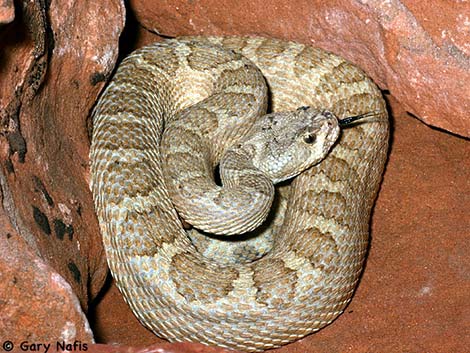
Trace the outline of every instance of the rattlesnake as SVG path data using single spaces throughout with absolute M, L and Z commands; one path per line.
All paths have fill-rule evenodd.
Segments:
M 249 351 L 261 351 L 291 342 L 325 326 L 338 316 L 350 300 L 361 272 L 368 241 L 370 211 L 377 193 L 386 157 L 388 138 L 388 121 L 384 102 L 378 89 L 362 71 L 338 56 L 301 44 L 271 39 L 234 37 L 218 38 L 189 37 L 168 40 L 139 49 L 124 59 L 94 110 L 91 153 L 91 187 L 109 266 L 120 291 L 140 321 L 158 335 L 171 341 L 192 341 Z M 208 206 L 185 188 L 190 183 L 208 183 L 220 190 L 211 174 L 229 145 L 236 146 L 241 136 L 252 128 L 254 119 L 241 117 L 262 114 L 266 106 L 273 112 L 304 110 L 332 111 L 338 118 L 374 112 L 373 117 L 367 118 L 344 130 L 324 161 L 305 171 L 291 181 L 282 183 L 276 206 L 260 229 L 243 235 L 239 241 L 225 241 L 219 236 L 205 237 L 203 231 L 185 231 L 182 219 L 190 218 L 178 200 L 171 202 L 169 193 L 180 190 L 180 198 L 217 221 L 217 214 L 207 209 L 214 203 L 249 209 L 254 199 L 229 200 L 223 195 L 212 195 Z M 195 116 L 197 121 L 188 120 L 160 147 L 163 132 L 176 127 L 180 116 Z M 259 183 L 233 162 L 229 167 L 252 188 Z M 225 257 L 248 248 L 249 256 L 231 261 Z M 253 227 L 245 224 L 239 231 L 249 230 L 263 221 L 255 221 Z M 207 224 L 202 219 L 195 228 L 203 229 Z M 258 236 L 263 250 L 254 249 Z M 203 100 L 207 102 L 194 108 L 186 108 Z M 225 253 L 233 245 L 237 250 Z M 195 159 L 203 165 L 194 166 Z

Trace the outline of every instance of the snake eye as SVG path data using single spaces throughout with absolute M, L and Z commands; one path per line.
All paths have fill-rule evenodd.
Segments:
M 324 111 L 323 114 L 326 118 L 330 119 L 334 117 L 334 115 L 329 111 Z
M 307 133 L 309 134 L 305 135 L 303 139 L 305 143 L 310 144 L 314 143 L 316 139 L 316 135 L 313 133 Z

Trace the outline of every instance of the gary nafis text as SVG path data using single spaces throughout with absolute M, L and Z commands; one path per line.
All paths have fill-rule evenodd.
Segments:
M 47 343 L 43 343 L 24 341 L 19 344 L 20 351 L 31 352 L 39 352 L 44 353 L 56 351 L 60 352 L 65 351 L 73 352 L 76 351 L 88 351 L 88 344 L 80 341 L 75 341 L 72 343 L 63 341 L 59 341 Z

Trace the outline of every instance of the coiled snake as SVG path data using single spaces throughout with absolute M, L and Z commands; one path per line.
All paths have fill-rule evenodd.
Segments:
M 94 109 L 91 154 L 91 186 L 109 266 L 120 291 L 140 321 L 158 335 L 172 341 L 194 341 L 247 351 L 261 351 L 291 342 L 325 326 L 340 314 L 350 300 L 361 272 L 368 243 L 369 217 L 383 172 L 388 142 L 388 120 L 384 102 L 378 89 L 362 71 L 338 56 L 305 45 L 272 39 L 231 37 L 221 38 L 188 37 L 163 41 L 140 49 L 125 58 Z M 285 168 L 289 178 L 308 168 L 292 180 L 281 182 L 271 210 L 273 186 L 269 180 L 282 181 L 278 171 Z M 338 130 L 338 119 L 372 113 L 349 128 Z M 294 111 L 258 118 L 267 107 L 272 112 Z M 222 187 L 213 172 L 219 164 Z M 244 233 L 239 237 L 206 234 Z M 183 220 L 193 225 L 193 229 L 186 231 Z M 295 160 L 293 168 L 287 161 Z

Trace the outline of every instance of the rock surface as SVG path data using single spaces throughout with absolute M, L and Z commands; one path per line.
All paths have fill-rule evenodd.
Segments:
M 72 343 L 76 341 L 90 344 L 93 340 L 93 335 L 79 302 L 70 285 L 32 250 L 20 235 L 13 228 L 5 213 L 0 208 L 0 306 L 1 310 L 0 319 L 0 346 L 7 352 L 7 346 L 2 346 L 8 339 L 17 349 L 22 342 L 49 342 L 54 345 L 58 342 Z M 5 190 L 2 190 L 2 198 L 5 198 Z
M 89 2 L 68 0 L 57 2 L 32 1 L 3 1 L 0 7 L 1 22 L 11 22 L 0 27 L 0 173 L 2 200 L 0 211 L 4 225 L 0 235 L 0 300 L 2 311 L 0 318 L 0 340 L 10 339 L 14 343 L 24 339 L 54 342 L 61 339 L 81 339 L 91 342 L 93 336 L 84 315 L 90 301 L 100 290 L 108 272 L 87 180 L 89 142 L 87 124 L 87 117 L 117 58 L 119 35 L 124 25 L 124 6 L 121 1 Z M 6 21 L 3 15 L 6 8 L 13 9 L 13 4 L 17 7 L 14 19 Z
M 91 1 L 88 5 L 80 1 L 67 0 L 52 3 L 50 8 L 46 9 L 42 0 L 19 3 L 16 20 L 0 29 L 0 49 L 2 53 L 0 88 L 0 161 L 7 188 L 12 196 L 7 209 L 20 234 L 32 249 L 69 282 L 85 310 L 91 297 L 95 296 L 101 288 L 108 273 L 87 179 L 89 142 L 87 124 L 87 117 L 117 58 L 118 37 L 124 25 L 124 6 L 115 0 L 100 4 Z
M 190 2 L 183 0 L 170 1 L 140 0 L 130 0 L 131 5 L 139 22 L 146 28 L 164 36 L 221 34 L 228 35 L 260 35 L 294 40 L 327 49 L 348 59 L 362 67 L 382 89 L 389 90 L 405 109 L 427 123 L 463 136 L 470 136 L 470 48 L 468 37 L 470 31 L 468 2 L 423 2 L 408 0 L 382 1 L 378 0 L 344 1 L 298 0 L 292 1 L 276 0 L 269 2 L 269 7 L 264 0 L 244 0 L 231 3 L 224 1 L 205 0 Z
M 7 24 L 13 21 L 15 17 L 15 10 L 13 0 L 3 0 L 0 4 L 0 25 L 5 24 Z

